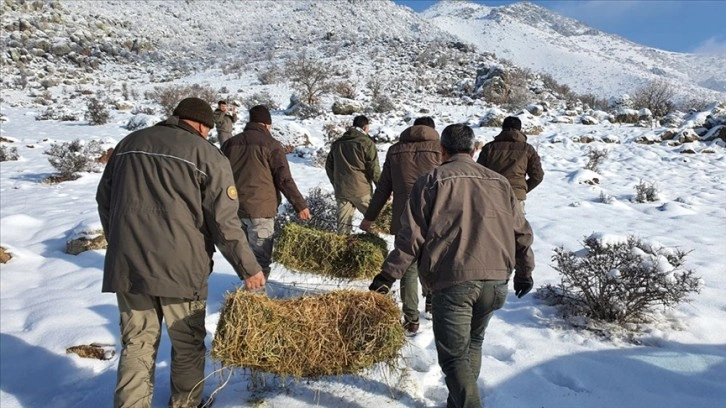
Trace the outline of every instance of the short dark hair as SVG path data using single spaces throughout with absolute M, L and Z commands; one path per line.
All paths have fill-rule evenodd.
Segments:
M 522 126 L 522 122 L 519 118 L 514 116 L 510 116 L 505 118 L 502 125 L 502 129 L 505 130 L 510 129 L 521 130 Z
M 226 105 L 227 103 L 227 101 L 225 100 L 222 100 L 218 101 L 218 106 L 222 105 Z
M 474 132 L 470 127 L 464 124 L 453 124 L 446 127 L 441 134 L 440 143 L 449 155 L 460 153 L 471 153 L 474 149 Z
M 353 122 L 353 126 L 356 127 L 363 129 L 365 126 L 369 125 L 369 120 L 366 116 L 360 115 L 354 118 Z
M 434 129 L 435 129 L 435 123 L 433 119 L 433 118 L 427 116 L 425 117 L 421 117 L 416 119 L 413 123 L 414 126 L 418 125 L 422 125 L 430 127 Z

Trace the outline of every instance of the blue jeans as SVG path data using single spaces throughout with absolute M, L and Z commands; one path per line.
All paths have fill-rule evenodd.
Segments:
M 463 282 L 434 293 L 432 300 L 433 328 L 439 363 L 445 375 L 445 379 L 449 394 L 447 401 L 447 408 L 482 408 L 477 382 L 481 365 L 481 350 L 486 328 L 495 310 L 499 309 L 505 304 L 508 288 L 507 281 L 480 280 Z

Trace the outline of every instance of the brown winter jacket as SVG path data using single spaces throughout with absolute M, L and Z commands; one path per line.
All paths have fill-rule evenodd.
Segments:
M 400 218 L 405 208 L 412 186 L 418 177 L 438 166 L 441 160 L 440 155 L 439 133 L 429 126 L 417 125 L 405 129 L 401 134 L 398 142 L 389 148 L 380 178 L 368 209 L 365 214 L 365 219 L 373 221 L 377 218 L 393 192 L 392 219 L 389 232 L 395 235 L 400 228 Z
M 233 132 L 234 124 L 238 119 L 236 112 L 225 112 L 220 109 L 215 109 L 214 114 L 215 127 L 218 132 L 231 133 Z
M 250 249 L 237 214 L 238 202 L 231 170 L 227 161 L 218 149 L 200 136 L 192 127 L 173 116 L 163 123 L 131 133 L 118 143 L 111 156 L 98 186 L 96 198 L 101 221 L 108 244 L 104 265 L 103 292 L 135 293 L 155 296 L 191 299 L 206 299 L 208 290 L 207 281 L 212 269 L 212 256 L 215 244 L 243 280 L 262 270 Z
M 358 128 L 351 127 L 345 134 L 332 143 L 330 151 L 327 157 L 325 166 L 327 175 L 334 188 L 336 199 L 352 200 L 372 194 L 372 182 L 378 183 L 381 172 L 378 159 L 377 150 L 374 142 L 368 135 Z
M 482 149 L 477 161 L 480 164 L 506 177 L 510 182 L 518 200 L 525 200 L 528 192 L 532 190 L 542 182 L 544 175 L 539 156 L 535 149 L 527 143 L 527 136 L 519 130 L 509 129 L 501 132 L 493 141 L 486 144 Z
M 232 169 L 236 186 L 240 196 L 238 213 L 240 218 L 273 218 L 277 215 L 282 192 L 298 213 L 309 206 L 299 191 L 292 177 L 284 148 L 270 133 L 264 125 L 259 123 L 248 123 L 243 132 L 230 138 L 222 147 L 223 154 L 229 159 Z
M 456 154 L 440 166 L 420 177 L 413 186 L 406 209 L 401 219 L 401 228 L 395 238 L 395 248 L 388 256 L 382 268 L 382 274 L 392 279 L 400 279 L 413 261 L 418 260 L 419 276 L 424 284 L 434 292 L 464 281 L 481 280 L 508 280 L 514 268 L 517 277 L 530 277 L 534 267 L 534 258 L 532 248 L 533 234 L 508 181 L 502 176 L 475 163 L 468 154 Z

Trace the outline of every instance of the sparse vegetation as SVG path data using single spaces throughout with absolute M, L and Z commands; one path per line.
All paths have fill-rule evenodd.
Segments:
M 257 105 L 265 105 L 268 109 L 275 110 L 280 108 L 279 104 L 275 100 L 267 91 L 264 91 L 255 93 L 241 101 L 243 105 L 249 109 Z
M 639 180 L 641 181 L 635 186 L 636 195 L 635 196 L 635 201 L 639 203 L 654 202 L 659 200 L 659 191 L 657 185 L 654 183 L 646 184 L 643 180 Z
M 84 119 L 87 120 L 90 125 L 102 125 L 108 123 L 110 117 L 110 113 L 107 107 L 104 103 L 99 100 L 95 98 L 90 98 L 87 104 L 87 110 L 84 116 Z
M 675 107 L 673 100 L 675 94 L 675 90 L 669 83 L 664 80 L 655 80 L 642 87 L 635 90 L 632 96 L 632 100 L 635 107 L 640 108 L 646 108 L 650 110 L 655 117 L 662 117 L 672 111 Z
M 582 316 L 599 321 L 623 324 L 650 321 L 657 307 L 672 307 L 688 299 L 689 295 L 700 292 L 700 280 L 692 270 L 682 270 L 686 253 L 678 249 L 668 248 L 648 244 L 631 235 L 621 242 L 604 242 L 600 236 L 592 235 L 584 240 L 584 250 L 573 252 L 560 247 L 555 249 L 552 259 L 555 263 L 554 267 L 561 275 L 559 286 L 547 285 L 537 290 L 537 296 L 550 305 L 558 306 L 566 317 Z
M 331 90 L 333 85 L 332 81 L 332 77 L 334 73 L 334 67 L 329 66 L 318 60 L 308 56 L 306 52 L 302 52 L 295 58 L 288 60 L 286 66 L 285 73 L 293 84 L 293 86 L 300 95 L 302 102 L 309 106 L 316 106 L 321 95 Z
M 211 87 L 206 85 L 193 84 L 191 85 L 174 85 L 166 87 L 155 87 L 153 91 L 147 91 L 145 95 L 146 98 L 155 102 L 162 106 L 165 116 L 171 116 L 175 108 L 182 99 L 189 97 L 197 97 L 208 102 L 211 105 L 219 99 L 217 91 Z
M 19 156 L 18 151 L 16 147 L 9 147 L 9 148 L 4 145 L 0 145 L 0 162 L 9 161 L 15 161 L 19 159 Z
M 590 148 L 588 151 L 588 161 L 586 165 L 585 164 L 585 169 L 590 170 L 594 172 L 598 172 L 601 165 L 605 160 L 608 156 L 608 152 L 606 149 L 602 149 Z
M 61 144 L 53 143 L 48 150 L 43 153 L 49 156 L 48 159 L 52 167 L 58 171 L 59 175 L 51 180 L 57 182 L 78 179 L 78 172 L 96 172 L 100 171 L 101 165 L 96 159 L 100 157 L 105 152 L 100 142 L 96 140 L 92 140 L 84 143 L 79 138 L 71 142 L 66 142 Z

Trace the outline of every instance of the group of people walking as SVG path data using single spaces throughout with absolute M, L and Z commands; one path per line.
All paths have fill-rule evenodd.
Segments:
M 170 407 L 196 407 L 203 403 L 206 301 L 215 245 L 250 290 L 263 290 L 270 273 L 275 217 L 284 194 L 302 221 L 313 217 L 291 174 L 284 147 L 271 134 L 272 116 L 264 105 L 252 106 L 244 131 L 232 137 L 236 114 L 222 100 L 215 111 L 202 99 L 188 97 L 179 103 L 171 117 L 155 126 L 133 132 L 116 145 L 96 191 L 99 213 L 108 245 L 104 266 L 103 291 L 116 293 L 121 321 L 121 350 L 114 401 L 114 407 L 150 407 L 153 391 L 155 362 L 161 334 L 161 321 L 165 321 L 172 347 Z M 411 336 L 419 330 L 419 281 L 425 301 L 425 315 L 431 317 L 438 356 L 449 390 L 448 407 L 481 407 L 476 380 L 479 374 L 483 334 L 494 311 L 504 306 L 509 278 L 514 270 L 514 293 L 520 298 L 533 288 L 532 231 L 523 213 L 525 195 L 542 181 L 543 174 L 536 151 L 527 143 L 518 118 L 506 118 L 501 134 L 483 148 L 477 164 L 474 160 L 474 133 L 467 125 L 457 124 L 446 127 L 440 137 L 431 117 L 418 118 L 389 149 L 381 171 L 376 145 L 368 135 L 370 124 L 366 116 L 356 116 L 347 132 L 332 144 L 324 167 L 336 194 L 339 233 L 350 233 L 356 209 L 365 216 L 359 227 L 367 232 L 393 194 L 393 216 L 389 231 L 396 236 L 395 246 L 369 288 L 387 294 L 394 282 L 400 278 L 404 328 Z M 216 123 L 221 149 L 206 141 Z

